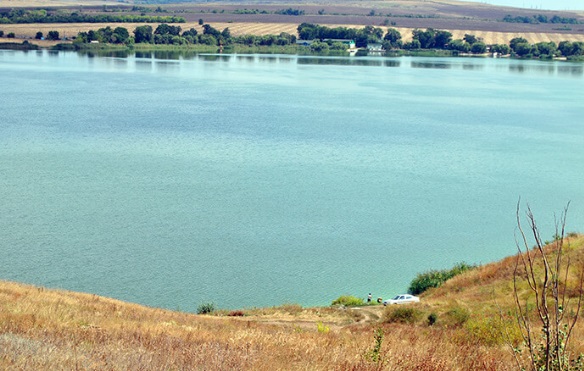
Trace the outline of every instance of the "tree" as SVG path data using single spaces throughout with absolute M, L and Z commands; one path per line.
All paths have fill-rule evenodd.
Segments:
M 15 34 L 14 32 L 10 32 L 5 36 L 8 38 L 15 38 Z
M 506 55 L 510 53 L 511 50 L 510 49 L 509 45 L 505 44 L 496 44 L 491 46 L 491 51 L 495 53 L 498 53 L 502 55 Z
M 515 49 L 518 44 L 528 43 L 528 42 L 525 38 L 519 37 L 515 38 L 513 38 L 509 43 L 510 48 L 515 52 Z
M 59 32 L 57 31 L 49 31 L 47 35 L 47 40 L 58 40 L 60 39 Z
M 154 34 L 161 35 L 167 35 L 178 36 L 182 30 L 180 26 L 175 26 L 169 25 L 165 23 L 161 23 L 163 24 L 158 25 L 155 31 L 154 30 Z
M 130 37 L 129 33 L 127 29 L 122 27 L 117 27 L 113 30 L 112 41 L 112 42 L 117 43 L 126 43 L 129 41 Z
M 398 48 L 402 46 L 402 40 L 401 42 L 402 37 L 400 32 L 397 30 L 393 28 L 389 28 L 383 39 L 385 41 L 393 48 Z
M 198 24 L 202 26 L 204 24 L 204 20 L 203 19 L 199 19 L 198 22 Z
M 222 35 L 221 34 L 218 30 L 214 28 L 210 25 L 209 24 L 205 24 L 204 26 L 203 24 L 203 34 L 212 36 L 216 38 L 218 38 Z
M 404 49 L 409 50 L 416 50 L 421 48 L 421 44 L 419 40 L 415 39 L 410 42 L 405 43 L 403 46 Z
M 420 44 L 420 48 L 426 49 L 433 48 L 435 44 L 435 37 L 436 33 L 434 29 L 429 28 L 425 31 L 420 30 L 416 29 L 412 31 L 413 39 L 413 40 L 417 40 Z
M 460 39 L 456 39 L 449 43 L 449 49 L 454 50 L 461 52 L 466 53 L 470 52 L 471 48 L 471 45 L 464 41 Z
M 569 202 L 555 223 L 554 242 L 547 246 L 542 240 L 533 214 L 528 204 L 526 215 L 528 226 L 527 233 L 523 228 L 520 212 L 520 202 L 518 202 L 516 214 L 519 238 L 516 239 L 517 254 L 513 278 L 513 292 L 516 309 L 516 318 L 529 358 L 527 362 L 520 358 L 520 350 L 512 346 L 518 368 L 526 369 L 525 363 L 529 364 L 529 370 L 582 370 L 581 357 L 571 359 L 568 346 L 572 336 L 572 331 L 579 318 L 584 294 L 584 268 L 581 261 L 579 267 L 572 267 L 569 252 L 564 248 L 566 219 Z M 521 293 L 519 287 L 527 285 L 528 295 Z M 527 235 L 531 235 L 536 245 L 531 247 Z
M 4 31 L 2 30 L 0 30 L 0 37 L 4 37 Z
M 533 52 L 533 48 L 531 44 L 527 43 L 520 43 L 515 45 L 515 48 L 512 48 L 516 55 L 520 57 L 525 57 L 532 53 Z
M 136 43 L 151 43 L 153 40 L 153 30 L 151 26 L 150 25 L 147 25 L 143 26 L 139 26 L 134 30 L 135 40 Z
M 465 34 L 463 38 L 464 41 L 471 45 L 479 41 L 479 40 L 475 35 L 469 34 Z
M 552 57 L 556 54 L 557 50 L 557 45 L 553 42 L 542 42 L 535 44 L 540 56 Z
M 325 42 L 318 41 L 316 40 L 310 45 L 310 49 L 314 52 L 325 52 L 329 50 L 329 45 Z
M 40 31 L 36 33 L 35 38 L 35 39 L 39 40 L 43 39 L 44 36 L 42 32 L 40 32 Z
M 434 47 L 437 48 L 444 49 L 447 45 L 452 39 L 452 33 L 451 33 L 447 31 L 438 31 L 435 33 L 434 40 Z
M 213 36 L 208 34 L 198 35 L 198 40 L 200 44 L 213 45 L 217 46 L 218 44 L 217 39 Z
M 558 50 L 560 51 L 563 56 L 568 56 L 572 55 L 572 43 L 568 41 L 561 41 L 558 46 Z
M 482 54 L 486 52 L 487 48 L 486 44 L 485 44 L 481 42 L 475 42 L 471 47 L 471 52 L 475 54 Z
M 182 36 L 185 37 L 190 36 L 194 37 L 197 36 L 198 32 L 196 29 L 192 28 L 191 28 L 188 30 L 183 32 Z

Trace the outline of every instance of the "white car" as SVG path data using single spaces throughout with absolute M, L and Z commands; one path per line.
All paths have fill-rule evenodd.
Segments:
M 416 303 L 420 301 L 419 297 L 407 294 L 400 294 L 402 295 L 398 295 L 392 299 L 389 299 L 382 302 L 384 306 L 396 304 L 401 304 Z

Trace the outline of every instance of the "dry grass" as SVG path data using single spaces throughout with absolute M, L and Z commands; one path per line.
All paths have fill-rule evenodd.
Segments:
M 505 342 L 505 331 L 516 344 L 519 338 L 517 327 L 509 314 L 512 310 L 511 279 L 515 259 L 507 258 L 500 262 L 486 265 L 450 280 L 440 288 L 423 295 L 422 304 L 415 306 L 416 318 L 412 323 L 383 323 L 395 309 L 376 306 L 353 309 L 331 308 L 303 308 L 296 304 L 237 311 L 237 317 L 229 317 L 230 311 L 219 311 L 213 315 L 197 315 L 151 308 L 92 295 L 39 288 L 27 285 L 0 281 L 0 369 L 27 370 L 71 369 L 100 370 L 248 369 L 293 370 L 380 370 L 506 370 L 514 368 L 513 358 Z M 568 251 L 575 267 L 584 261 L 584 236 L 570 238 Z M 373 349 L 375 328 L 382 328 L 385 334 L 378 364 L 364 356 Z M 575 330 L 572 347 L 575 353 L 584 352 L 584 326 L 580 323 Z M 432 327 L 426 323 L 429 313 L 436 313 L 437 321 Z

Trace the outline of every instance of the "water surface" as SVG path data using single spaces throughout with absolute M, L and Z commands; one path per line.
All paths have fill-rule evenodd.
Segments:
M 568 230 L 582 230 L 584 194 L 583 64 L 483 59 L 383 58 L 323 58 L 287 56 L 207 55 L 186 57 L 145 54 L 123 58 L 82 56 L 72 53 L 0 51 L 1 118 L 0 123 L 0 278 L 94 293 L 155 306 L 194 311 L 199 303 L 211 301 L 224 308 L 277 305 L 288 302 L 325 306 L 341 294 L 388 296 L 404 291 L 416 273 L 433 268 L 447 268 L 458 262 L 486 263 L 514 253 L 515 208 L 519 196 L 530 202 L 543 227 L 544 238 L 553 236 L 553 215 L 571 199 Z

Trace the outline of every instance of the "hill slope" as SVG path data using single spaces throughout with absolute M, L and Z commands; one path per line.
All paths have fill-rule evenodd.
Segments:
M 89 370 L 234 369 L 333 369 L 376 370 L 384 367 L 401 370 L 465 370 L 472 369 L 505 370 L 514 368 L 514 362 L 501 330 L 505 330 L 514 342 L 520 337 L 510 314 L 513 308 L 512 289 L 514 258 L 510 257 L 500 262 L 489 264 L 466 273 L 423 295 L 421 304 L 412 307 L 386 308 L 379 306 L 355 308 L 303 308 L 297 305 L 199 315 L 156 309 L 87 294 L 53 290 L 9 282 L 0 281 L 0 369 L 85 369 Z M 575 236 L 566 240 L 566 251 L 574 267 L 581 269 L 584 258 L 584 236 Z M 584 352 L 584 325 L 578 324 L 574 336 L 574 352 Z M 379 360 L 375 362 L 375 331 L 380 327 L 385 335 L 379 342 Z M 412 308 L 414 314 L 395 316 L 396 309 Z M 429 327 L 427 318 L 432 312 L 437 321 Z M 527 288 L 521 285 L 521 296 Z

